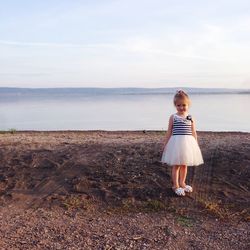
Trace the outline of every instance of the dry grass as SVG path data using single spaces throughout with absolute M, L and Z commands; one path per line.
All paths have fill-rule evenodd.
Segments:
M 230 211 L 227 207 L 220 204 L 216 201 L 211 200 L 207 200 L 199 198 L 197 201 L 200 205 L 201 205 L 210 213 L 220 218 L 221 219 L 227 219 L 231 218 L 231 219 L 239 215 L 238 213 Z
M 125 198 L 127 199 L 123 199 L 122 202 L 120 206 L 110 207 L 108 208 L 109 212 L 125 213 L 130 212 L 149 212 L 170 211 L 171 209 L 169 206 L 169 204 L 165 204 L 165 203 L 159 200 L 151 199 L 144 201 L 140 201 L 136 200 L 133 198 Z
M 84 198 L 80 196 L 74 196 L 72 195 L 67 197 L 61 202 L 62 206 L 68 210 L 76 210 L 80 209 L 84 210 L 88 210 L 92 209 L 93 205 L 91 201 L 88 199 Z

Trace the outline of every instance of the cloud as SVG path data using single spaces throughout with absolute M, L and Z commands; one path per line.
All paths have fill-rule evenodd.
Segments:
M 250 19 L 247 12 L 246 2 L 242 1 L 235 2 L 231 1 L 208 2 L 200 1 L 144 1 L 140 0 L 136 1 L 110 0 L 106 1 L 79 1 L 72 3 L 67 1 L 57 4 L 45 0 L 40 5 L 36 3 L 29 5 L 14 7 L 7 3 L 9 10 L 8 14 L 5 10 L 0 25 L 0 47 L 1 53 L 0 64 L 1 70 L 0 83 L 9 82 L 16 76 L 15 81 L 25 82 L 31 79 L 34 83 L 49 82 L 61 82 L 65 79 L 69 82 L 97 82 L 101 83 L 128 82 L 152 82 L 156 83 L 171 82 L 180 83 L 188 79 L 190 84 L 201 84 L 214 83 L 215 85 L 228 83 L 236 85 L 241 82 L 249 82 L 250 44 Z
M 0 40 L 0 44 L 9 46 L 26 47 L 39 47 L 56 48 L 60 48 L 93 49 L 106 49 L 120 51 L 136 53 L 142 53 L 146 55 L 154 54 L 157 55 L 175 57 L 196 59 L 205 60 L 220 61 L 214 57 L 212 58 L 192 54 L 182 53 L 174 53 L 170 51 L 163 49 L 157 49 L 157 44 L 153 44 L 150 39 L 140 38 L 132 38 L 124 42 L 118 43 L 87 44 L 81 44 L 59 43 L 50 43 L 32 42 L 28 42 L 10 41 Z

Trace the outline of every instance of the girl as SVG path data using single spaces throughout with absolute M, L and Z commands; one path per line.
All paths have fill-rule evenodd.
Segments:
M 168 128 L 164 142 L 164 147 L 161 162 L 166 163 L 172 167 L 172 180 L 173 184 L 172 188 L 175 193 L 179 196 L 185 196 L 185 192 L 191 192 L 193 191 L 191 186 L 185 183 L 187 172 L 187 166 L 197 166 L 204 163 L 202 155 L 199 147 L 197 141 L 197 136 L 195 126 L 195 122 L 191 115 L 188 115 L 188 109 L 190 105 L 190 100 L 188 95 L 184 91 L 180 90 L 175 93 L 174 99 L 174 104 L 178 112 L 170 116 Z

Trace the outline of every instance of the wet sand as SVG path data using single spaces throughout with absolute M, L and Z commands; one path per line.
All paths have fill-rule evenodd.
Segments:
M 249 191 L 250 163 L 250 134 L 237 132 L 198 132 L 198 137 L 205 164 L 197 167 L 189 167 L 187 179 L 187 183 L 193 186 L 194 192 L 183 197 L 178 197 L 171 191 L 171 167 L 160 163 L 164 133 L 159 131 L 119 131 L 115 132 L 101 131 L 21 132 L 1 133 L 0 138 L 0 204 L 1 228 L 0 235 L 2 239 L 0 247 L 5 248 L 25 247 L 27 249 L 40 249 L 62 247 L 68 245 L 73 249 L 173 249 L 178 246 L 183 249 L 212 247 L 214 249 L 228 249 L 229 243 L 236 242 L 235 248 L 247 249 L 249 245 L 248 229 L 250 197 Z M 73 236 L 69 229 L 73 222 L 75 228 L 74 233 L 82 237 L 66 239 Z M 64 228 L 66 230 L 53 237 L 48 235 Z M 46 230 L 43 235 L 34 233 Z M 221 239 L 215 232 L 221 231 Z M 22 244 L 21 240 L 24 236 L 26 240 Z M 85 231 L 80 233 L 82 226 Z M 58 235 L 64 235 L 62 240 Z M 201 241 L 205 237 L 208 241 Z

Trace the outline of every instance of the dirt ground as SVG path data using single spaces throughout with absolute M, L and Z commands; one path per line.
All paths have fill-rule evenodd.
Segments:
M 0 141 L 0 249 L 250 249 L 249 237 L 250 165 L 250 134 L 235 132 L 198 132 L 199 143 L 203 154 L 205 164 L 197 167 L 189 167 L 187 179 L 187 183 L 193 186 L 194 192 L 183 197 L 178 197 L 171 191 L 171 167 L 160 163 L 164 133 L 159 131 L 124 131 L 110 132 L 106 131 L 18 132 L 12 131 L 12 133 L 1 133 Z

